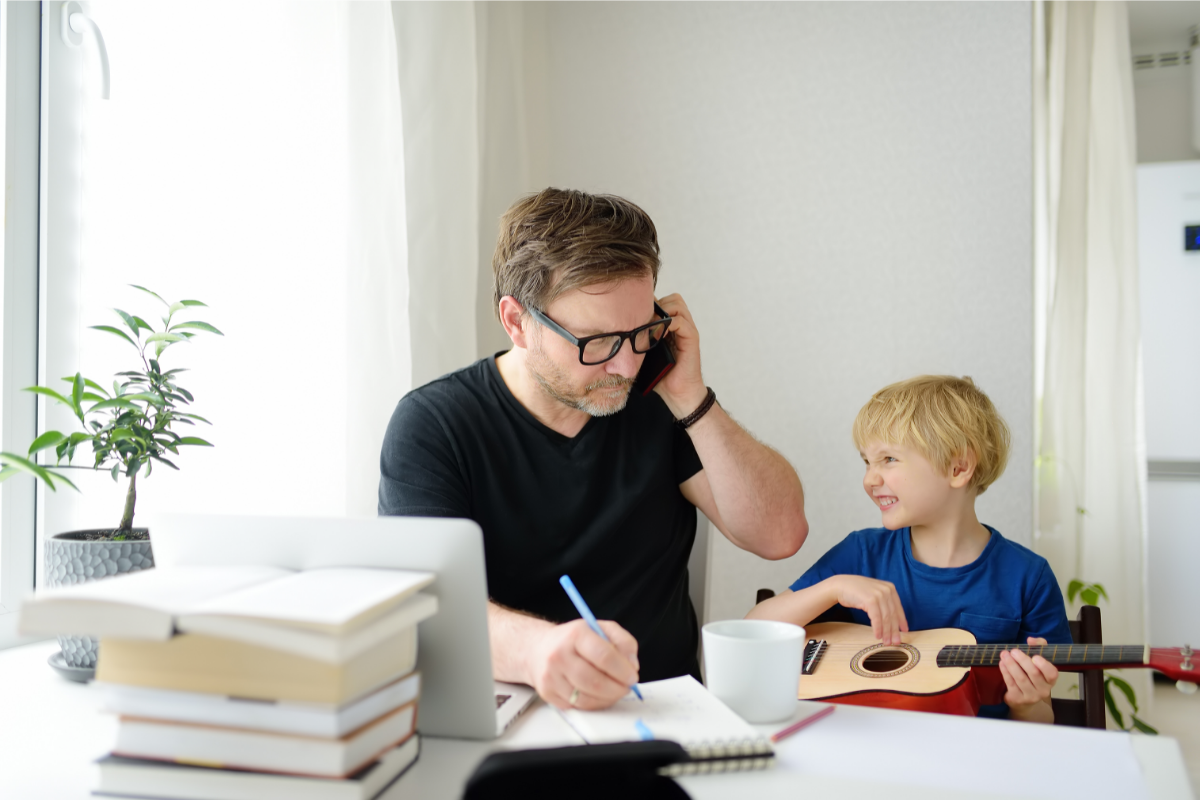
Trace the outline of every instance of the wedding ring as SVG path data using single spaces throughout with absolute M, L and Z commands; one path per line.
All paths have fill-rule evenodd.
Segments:
M 573 707 L 576 706 L 580 693 L 578 688 L 575 688 L 572 692 L 569 698 L 569 705 Z

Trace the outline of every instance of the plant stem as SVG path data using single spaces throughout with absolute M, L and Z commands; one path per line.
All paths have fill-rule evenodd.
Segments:
M 136 499 L 136 480 L 137 474 L 135 471 L 130 477 L 129 486 L 126 497 L 125 507 L 120 525 L 118 530 L 128 532 L 132 530 L 132 526 Z

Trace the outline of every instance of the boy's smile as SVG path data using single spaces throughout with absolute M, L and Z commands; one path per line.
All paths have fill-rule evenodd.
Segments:
M 883 526 L 891 530 L 933 524 L 944 514 L 951 489 L 950 476 L 941 474 L 928 459 L 912 448 L 872 440 L 861 454 L 866 466 L 863 482 L 864 489 L 882 513 Z

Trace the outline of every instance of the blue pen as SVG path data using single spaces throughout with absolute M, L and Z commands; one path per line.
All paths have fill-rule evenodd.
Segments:
M 595 617 L 571 580 L 568 575 L 562 575 L 559 581 L 580 614 L 595 633 L 607 642 L 611 642 L 599 625 Z M 640 700 L 645 700 L 636 684 L 630 688 Z

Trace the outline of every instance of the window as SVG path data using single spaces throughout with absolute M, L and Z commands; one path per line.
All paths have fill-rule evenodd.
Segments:
M 128 286 L 141 284 L 172 300 L 197 298 L 210 306 L 198 317 L 225 332 L 168 348 L 161 365 L 190 369 L 180 380 L 195 396 L 194 409 L 214 425 L 194 432 L 217 446 L 181 453 L 178 473 L 161 466 L 138 484 L 138 515 L 156 511 L 340 516 L 374 513 L 380 443 L 392 407 L 409 385 L 402 169 L 398 77 L 389 3 L 207 3 L 202 6 L 141 2 L 79 4 L 102 31 L 111 65 L 111 99 L 100 99 L 99 57 L 90 33 L 79 48 L 65 44 L 59 31 L 63 2 L 45 8 L 42 135 L 43 183 L 40 382 L 49 386 L 78 371 L 107 387 L 115 372 L 134 368 L 135 352 L 126 342 L 89 326 L 121 323 L 112 308 L 120 308 L 158 325 L 158 302 Z M 126 489 L 107 474 L 74 469 L 69 475 L 82 491 L 49 492 L 39 485 L 38 539 L 63 531 L 116 525 Z M 68 410 L 52 403 L 42 405 L 38 430 L 77 430 Z M 86 444 L 75 463 L 90 466 Z M 33 485 L 27 477 L 5 483 Z

